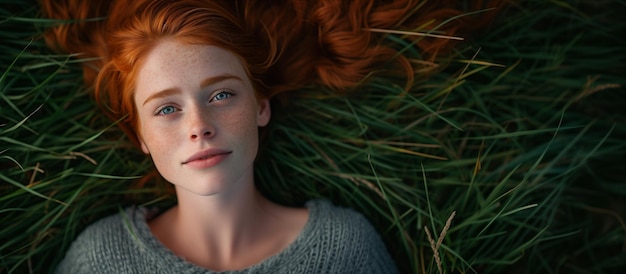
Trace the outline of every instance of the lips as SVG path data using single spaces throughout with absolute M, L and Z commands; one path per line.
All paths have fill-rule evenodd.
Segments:
M 182 165 L 186 165 L 199 168 L 209 167 L 217 164 L 227 157 L 232 151 L 225 150 L 221 149 L 207 149 L 194 154 L 184 161 L 183 160 Z

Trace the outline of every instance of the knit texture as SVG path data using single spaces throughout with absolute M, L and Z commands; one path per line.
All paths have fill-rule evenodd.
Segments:
M 281 252 L 257 264 L 241 270 L 234 271 L 216 272 L 199 267 L 178 257 L 157 240 L 147 225 L 148 209 L 134 207 L 128 208 L 122 213 L 104 218 L 87 227 L 72 244 L 64 259 L 56 269 L 56 273 L 398 273 L 397 269 L 378 234 L 369 222 L 359 213 L 350 209 L 333 206 L 330 202 L 323 200 L 311 200 L 305 205 L 309 210 L 309 219 L 297 239 Z

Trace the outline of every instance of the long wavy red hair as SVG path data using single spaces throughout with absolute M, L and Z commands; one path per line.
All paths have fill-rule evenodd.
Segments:
M 494 12 L 485 13 L 481 16 L 447 21 L 464 13 L 455 0 L 431 1 L 403 0 L 384 1 L 366 0 L 345 1 L 341 0 L 279 0 L 275 1 L 255 0 L 124 0 L 102 1 L 72 0 L 41 0 L 42 10 L 50 18 L 79 20 L 69 24 L 62 24 L 51 29 L 46 38 L 49 45 L 60 52 L 83 53 L 85 57 L 99 57 L 96 61 L 85 62 L 83 66 L 85 83 L 95 87 L 95 100 L 112 119 L 121 121 L 120 125 L 136 144 L 138 121 L 133 101 L 135 77 L 147 53 L 162 39 L 175 39 L 185 43 L 215 45 L 231 51 L 241 59 L 258 95 L 267 98 L 311 84 L 320 84 L 338 90 L 345 90 L 361 82 L 382 64 L 394 59 L 396 71 L 401 71 L 409 82 L 414 78 L 413 65 L 395 49 L 384 42 L 384 34 L 372 30 L 399 29 L 409 31 L 433 32 L 451 36 L 463 31 L 480 27 L 492 19 Z M 409 38 L 421 51 L 423 58 L 433 60 L 440 52 L 446 52 L 453 44 L 454 40 L 416 37 Z M 470 10 L 486 9 L 498 5 L 500 1 L 474 1 Z

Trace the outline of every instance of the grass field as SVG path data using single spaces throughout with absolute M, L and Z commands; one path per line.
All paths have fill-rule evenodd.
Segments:
M 290 105 L 276 110 L 257 164 L 258 185 L 267 196 L 284 204 L 298 205 L 311 198 L 323 197 L 341 205 L 353 207 L 364 213 L 382 234 L 393 257 L 403 273 L 622 273 L 626 268 L 626 38 L 626 1 L 530 0 L 511 5 L 490 28 L 466 40 L 452 56 L 423 68 L 439 70 L 431 78 L 418 78 L 409 94 L 403 91 L 404 81 L 390 77 L 374 77 L 351 96 L 340 96 L 315 86 L 294 93 Z M 115 124 L 102 116 L 89 97 L 90 91 L 81 86 L 80 57 L 54 54 L 45 47 L 40 35 L 50 22 L 39 18 L 35 1 L 0 0 L 0 227 L 0 273 L 44 273 L 52 270 L 76 235 L 88 224 L 131 204 L 166 207 L 175 202 L 162 181 L 138 179 L 153 171 L 149 160 L 130 144 Z M 389 35 L 390 42 L 396 43 L 411 60 L 420 60 L 420 55 L 397 35 Z

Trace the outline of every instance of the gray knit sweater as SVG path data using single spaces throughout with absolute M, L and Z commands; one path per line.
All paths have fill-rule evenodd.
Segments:
M 241 270 L 222 273 L 397 273 L 397 269 L 379 236 L 368 221 L 361 214 L 349 209 L 336 207 L 327 201 L 313 200 L 306 203 L 310 213 L 309 220 L 296 240 L 281 252 L 257 264 Z M 218 273 L 197 266 L 178 257 L 158 241 L 151 232 L 147 223 L 147 210 L 143 208 L 127 208 L 124 213 L 104 218 L 89 226 L 72 244 L 64 259 L 56 269 L 56 273 Z

